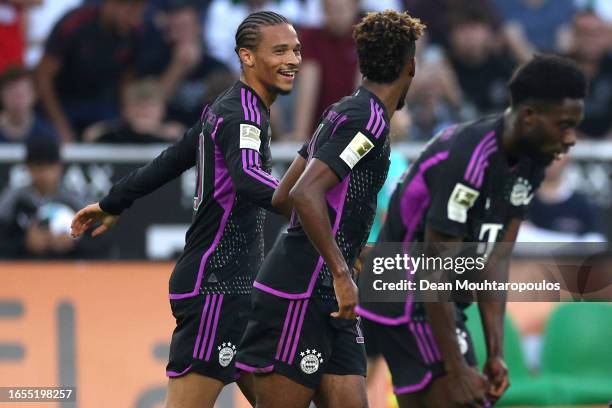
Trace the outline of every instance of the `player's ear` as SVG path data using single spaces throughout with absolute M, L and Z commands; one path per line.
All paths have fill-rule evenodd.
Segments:
M 519 120 L 522 125 L 523 129 L 529 129 L 533 128 L 536 124 L 537 118 L 537 113 L 534 107 L 530 105 L 526 104 L 521 107 L 519 111 Z
M 243 65 L 248 67 L 251 68 L 254 66 L 254 53 L 250 50 L 246 48 L 240 48 L 238 51 L 239 57 Z
M 412 57 L 408 64 L 409 74 L 410 77 L 413 79 L 416 73 L 416 66 L 415 57 Z

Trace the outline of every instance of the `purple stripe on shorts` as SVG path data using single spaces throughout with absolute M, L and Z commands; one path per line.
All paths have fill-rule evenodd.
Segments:
M 299 319 L 299 323 L 297 329 L 297 333 L 294 337 L 292 350 L 289 359 L 289 364 L 293 364 L 293 362 L 299 340 L 304 319 L 307 308 L 308 307 L 309 299 L 306 299 L 303 303 L 302 308 L 301 315 Z
M 270 365 L 265 367 L 260 368 L 258 367 L 254 367 L 243 363 L 237 362 L 236 361 L 235 366 L 235 367 L 241 370 L 252 373 L 268 373 L 274 370 L 274 365 Z
M 285 348 L 281 360 L 282 361 L 286 362 L 293 339 L 295 333 L 294 330 L 296 328 L 296 324 L 300 309 L 303 304 L 303 300 L 297 302 L 293 314 L 292 322 L 290 328 L 287 339 L 285 343 Z
M 204 337 L 201 345 L 199 354 L 198 359 L 202 360 L 204 356 L 204 351 L 208 344 L 208 338 L 209 340 L 211 326 L 213 319 L 215 313 L 213 312 L 215 309 L 218 295 L 214 294 L 216 295 L 212 295 L 212 300 L 210 308 L 210 313 L 208 313 L 206 327 Z
M 205 300 L 201 317 L 200 325 L 199 326 L 198 333 L 194 347 L 193 358 L 197 358 L 198 351 L 203 328 L 210 301 L 210 295 L 205 295 Z
M 417 322 L 416 324 L 417 332 L 424 347 L 425 351 L 427 354 L 430 362 L 432 363 L 435 361 L 435 357 L 433 352 L 430 347 L 429 343 L 427 340 L 423 327 L 422 322 Z
M 436 361 L 441 361 L 442 357 L 438 347 L 435 339 L 432 333 L 430 325 L 426 322 L 424 325 L 426 333 L 432 347 Z
M 423 358 L 424 362 L 428 364 L 432 362 L 429 358 L 428 354 L 425 351 L 422 341 L 419 336 L 415 328 L 415 324 L 412 322 L 409 323 L 409 328 L 414 337 L 418 347 L 421 355 Z
M 464 177 L 465 180 L 470 180 L 473 170 L 479 157 L 480 153 L 482 149 L 493 137 L 494 139 L 495 131 L 490 131 L 492 132 L 487 133 L 479 143 L 475 149 L 473 153 Z
M 244 119 L 246 120 L 250 120 L 247 105 L 246 97 L 244 88 L 241 89 L 241 90 L 241 98 L 242 106 L 244 113 Z
M 209 361 L 210 359 L 212 348 L 215 342 L 216 332 L 217 330 L 220 311 L 223 300 L 224 295 L 222 293 L 219 298 L 219 300 L 217 304 L 217 309 L 215 314 L 215 318 L 212 330 L 212 334 L 211 338 L 209 342 L 208 349 L 206 355 L 206 361 Z
M 432 378 L 432 372 L 427 372 L 423 379 L 419 383 L 411 385 L 400 387 L 394 387 L 394 394 L 398 395 L 416 392 L 422 390 L 428 385 Z
M 167 376 L 172 378 L 181 376 L 188 372 L 192 367 L 192 365 L 189 365 L 186 369 L 180 372 L 170 371 L 166 371 L 166 374 Z
M 277 361 L 280 357 L 280 354 L 283 346 L 289 322 L 295 301 L 290 301 L 286 315 L 282 332 L 281 337 L 280 337 L 275 358 Z

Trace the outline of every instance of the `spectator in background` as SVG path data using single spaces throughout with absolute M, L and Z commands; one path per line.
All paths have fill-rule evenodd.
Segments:
M 7 69 L 0 76 L 0 143 L 11 143 L 26 142 L 35 138 L 50 138 L 58 140 L 58 136 L 52 126 L 37 115 L 34 110 L 36 99 L 36 93 L 33 79 L 30 72 L 25 69 L 16 67 Z
M 353 26 L 357 20 L 359 12 L 359 0 L 323 0 L 325 15 L 325 25 L 321 28 L 305 28 L 300 33 L 300 38 L 302 45 L 302 62 L 298 79 L 293 140 L 302 141 L 308 140 L 313 132 L 313 128 L 326 108 L 344 96 L 349 95 L 355 90 L 359 79 L 358 62 L 355 42 L 352 36 Z
M 500 19 L 496 9 L 492 0 L 403 0 L 406 10 L 413 16 L 418 18 L 427 25 L 427 36 L 430 43 L 444 47 L 448 47 L 448 40 L 450 20 L 451 15 L 468 7 L 472 7 L 477 9 L 487 16 L 487 20 L 496 31 L 500 25 Z
M 135 28 L 140 25 L 145 0 L 104 0 L 98 5 L 85 5 L 70 12 L 56 24 L 47 42 L 45 53 L 37 69 L 37 76 L 42 104 L 49 118 L 59 132 L 64 141 L 78 140 L 81 132 L 87 126 L 97 121 L 118 117 L 117 97 L 121 82 L 129 74 L 134 58 Z
M 566 154 L 563 158 L 556 160 L 547 168 L 545 178 L 534 197 L 526 217 L 527 222 L 522 225 L 518 238 L 518 242 L 606 242 L 605 236 L 601 233 L 603 229 L 598 212 L 588 201 L 586 197 L 576 191 L 564 176 L 565 170 L 570 159 Z
M 227 66 L 207 53 L 204 46 L 201 14 L 189 0 L 172 0 L 166 5 L 162 20 L 163 24 L 162 30 L 163 40 L 159 43 L 147 43 L 150 49 L 147 53 L 147 57 L 140 60 L 138 70 L 140 75 L 148 76 L 153 75 L 160 77 L 160 83 L 168 99 L 168 114 L 170 118 L 180 121 L 184 126 L 190 126 L 198 120 L 205 103 L 215 98 L 217 94 L 229 87 L 235 81 L 235 77 Z
M 496 32 L 487 15 L 480 10 L 466 7 L 465 9 L 455 11 L 449 18 L 450 23 L 448 56 L 451 66 L 457 77 L 465 101 L 474 105 L 480 114 L 484 114 L 505 109 L 509 99 L 506 84 L 513 72 L 515 63 L 500 46 Z
M 585 106 L 584 119 L 578 129 L 583 135 L 593 138 L 604 138 L 609 135 L 612 122 L 612 61 L 611 46 L 612 36 L 610 28 L 599 16 L 592 12 L 586 11 L 577 14 L 574 18 L 571 34 L 571 42 L 569 55 L 575 60 L 590 80 L 589 91 L 585 100 Z
M 502 17 L 504 26 L 503 31 L 515 58 L 522 62 L 530 59 L 535 52 L 558 52 L 565 49 L 572 19 L 577 10 L 574 0 L 495 0 L 496 5 Z
M 25 65 L 29 68 L 34 68 L 39 62 L 43 54 L 45 41 L 54 26 L 60 18 L 70 10 L 82 4 L 83 0 L 39 0 L 38 4 L 28 9 L 27 16 L 27 29 L 25 34 L 26 40 Z
M 240 72 L 240 63 L 234 50 L 235 44 L 234 35 L 240 23 L 251 13 L 264 10 L 273 11 L 286 17 L 296 27 L 300 25 L 303 8 L 302 0 L 212 0 L 206 15 L 204 27 L 205 31 L 204 40 L 207 44 L 206 48 L 211 55 L 221 61 L 238 76 Z
M 163 90 L 154 80 L 141 80 L 132 83 L 126 87 L 123 97 L 122 108 L 122 119 L 103 122 L 93 125 L 84 132 L 83 141 L 88 142 L 126 144 L 161 143 L 169 143 L 179 138 L 185 130 L 184 126 L 177 122 L 164 122 L 165 112 L 165 102 Z
M 25 44 L 24 37 L 24 20 L 25 12 L 28 6 L 40 4 L 42 0 L 0 0 L 0 74 L 8 67 L 14 65 L 23 65 L 24 51 Z
M 88 239 L 77 241 L 69 236 L 71 220 L 75 212 L 84 204 L 76 192 L 65 189 L 61 182 L 63 168 L 61 163 L 58 142 L 51 139 L 35 139 L 27 143 L 26 163 L 31 179 L 31 185 L 20 188 L 7 187 L 0 197 L 0 259 L 38 258 L 88 257 L 93 254 L 94 249 Z M 95 251 L 100 255 L 103 251 L 97 245 Z
M 472 105 L 463 103 L 461 90 L 458 84 L 457 79 L 448 62 L 444 57 L 444 53 L 439 46 L 430 45 L 422 52 L 418 61 L 419 72 L 414 79 L 407 98 L 407 102 L 411 117 L 409 133 L 410 140 L 419 140 L 424 141 L 428 140 L 442 129 L 455 123 L 469 120 L 477 115 Z

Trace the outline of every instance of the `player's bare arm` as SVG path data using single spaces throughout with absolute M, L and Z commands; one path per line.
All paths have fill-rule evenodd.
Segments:
M 448 393 L 449 402 L 460 406 L 483 407 L 485 403 L 486 379 L 474 367 L 470 367 L 462 354 L 457 340 L 455 318 L 455 305 L 451 302 L 425 302 L 424 304 L 433 334 L 441 352 L 445 370 L 447 375 L 441 378 Z M 440 233 L 428 227 L 425 236 L 425 256 L 436 256 L 432 244 L 438 242 L 461 242 L 463 238 Z
M 503 338 L 503 325 L 505 310 L 505 301 L 492 301 L 484 299 L 479 299 L 479 309 L 485 337 L 487 353 L 487 360 L 484 366 L 484 373 L 490 383 L 487 392 L 487 398 L 493 402 L 497 401 L 509 387 L 508 371 L 504 361 Z M 486 275 L 488 271 L 494 270 L 497 279 L 507 280 L 509 271 L 510 255 L 520 227 L 521 219 L 515 218 L 511 222 L 501 241 L 505 245 L 496 245 L 492 252 L 484 272 Z
M 306 160 L 302 156 L 298 155 L 294 160 L 280 182 L 273 195 L 272 200 L 272 206 L 280 212 L 289 218 L 293 207 L 293 204 L 289 194 L 297 181 L 304 171 L 306 166 Z
M 328 213 L 325 194 L 339 182 L 338 176 L 324 162 L 314 158 L 289 194 L 290 199 L 299 215 L 302 226 L 311 241 L 323 258 L 333 275 L 334 281 L 334 287 L 340 311 L 332 313 L 333 317 L 348 319 L 355 319 L 354 308 L 357 302 L 357 288 L 351 277 L 350 271 L 340 249 L 335 241 Z

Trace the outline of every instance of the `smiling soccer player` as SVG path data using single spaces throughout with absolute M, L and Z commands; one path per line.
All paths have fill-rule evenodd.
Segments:
M 301 61 L 299 41 L 294 27 L 282 15 L 265 11 L 251 14 L 240 25 L 236 34 L 236 50 L 242 65 L 242 78 L 204 109 L 200 122 L 189 130 L 183 138 L 160 154 L 155 160 L 118 181 L 104 199 L 81 210 L 73 221 L 73 235 L 77 237 L 96 222 L 102 223 L 92 234 L 98 235 L 114 225 L 119 215 L 137 199 L 155 190 L 195 165 L 198 175 L 195 189 L 193 222 L 187 233 L 185 249 L 178 260 L 169 282 L 171 309 L 177 323 L 172 337 L 167 373 L 169 379 L 166 408 L 212 408 L 223 386 L 236 380 L 234 357 L 247 322 L 243 311 L 249 307 L 253 279 L 263 259 L 263 235 L 264 209 L 288 214 L 287 207 L 273 207 L 271 201 L 278 182 L 270 173 L 269 107 L 278 95 L 290 92 Z M 254 404 L 249 376 L 243 376 L 237 381 L 246 397 Z

